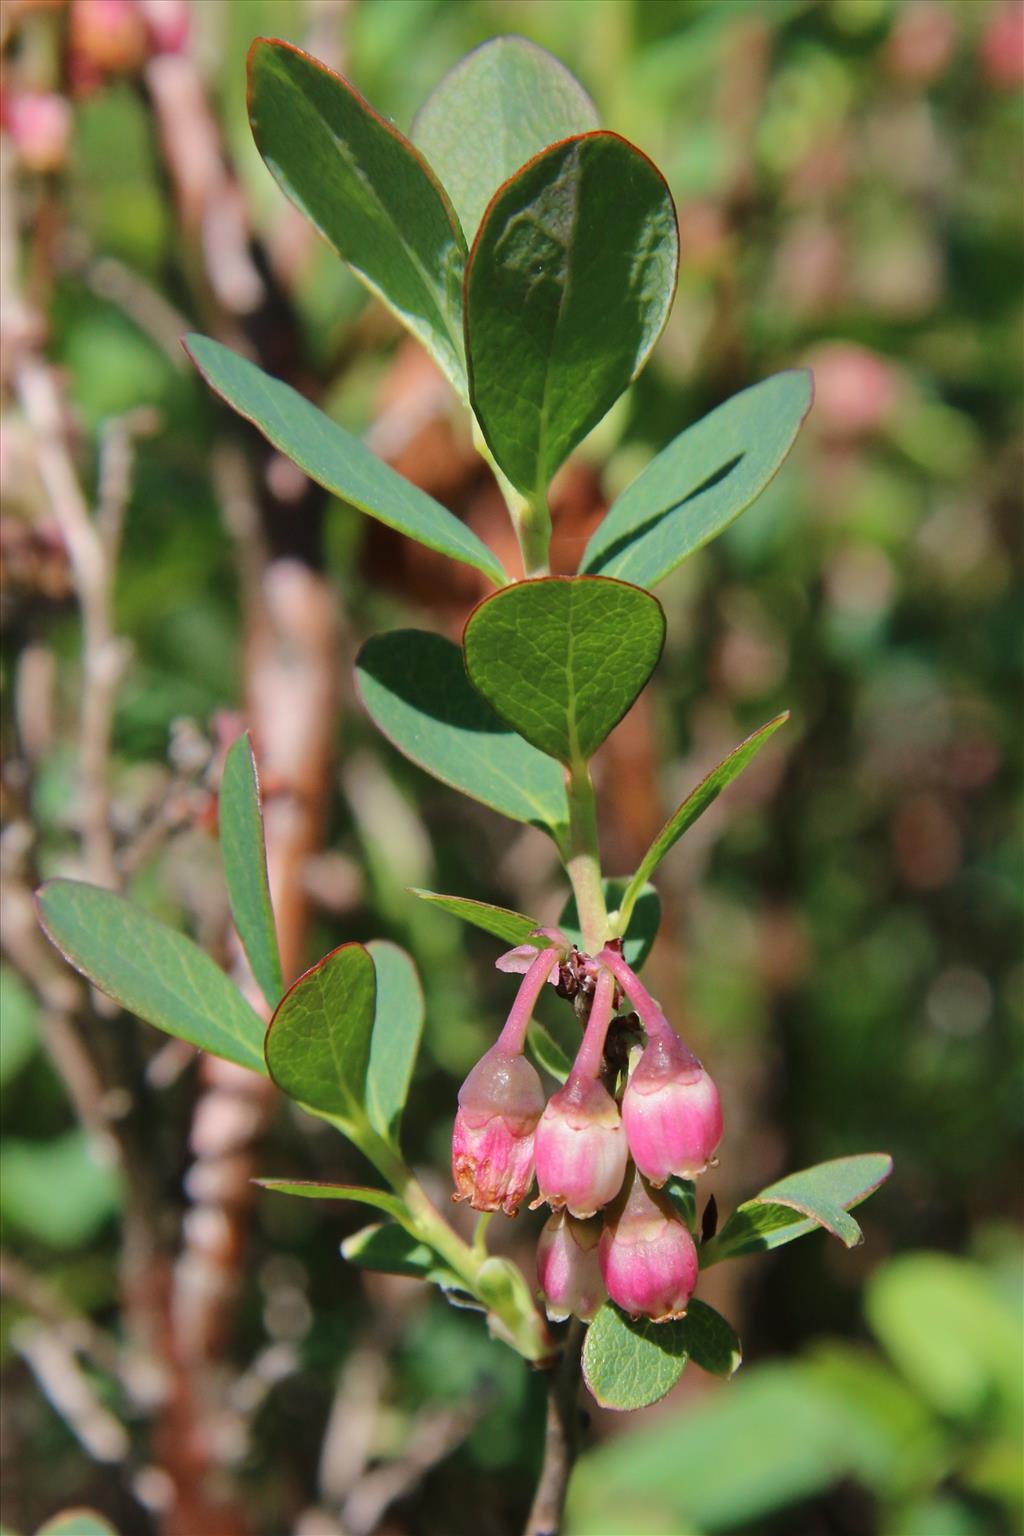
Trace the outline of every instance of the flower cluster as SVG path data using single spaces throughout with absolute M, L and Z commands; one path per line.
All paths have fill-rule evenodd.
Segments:
M 722 1136 L 722 1115 L 716 1086 L 623 958 L 617 943 L 590 957 L 582 955 L 556 930 L 544 929 L 533 936 L 540 942 L 515 949 L 498 961 L 498 968 L 524 975 L 518 994 L 497 1042 L 474 1067 L 461 1088 L 453 1137 L 452 1164 L 456 1200 L 469 1200 L 474 1209 L 515 1215 L 536 1181 L 539 1193 L 532 1205 L 548 1204 L 553 1212 L 538 1243 L 538 1276 L 550 1319 L 591 1319 L 607 1296 L 631 1315 L 662 1321 L 684 1314 L 697 1280 L 698 1260 L 692 1233 L 662 1188 L 673 1175 L 690 1181 L 707 1168 Z M 589 1005 L 582 1041 L 565 1084 L 546 1101 L 540 1077 L 523 1053 L 531 1017 L 544 987 L 549 984 Z M 609 1031 L 624 1000 L 629 1006 L 638 1044 L 625 1058 Z

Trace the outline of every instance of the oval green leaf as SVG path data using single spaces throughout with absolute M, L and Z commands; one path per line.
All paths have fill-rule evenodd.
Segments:
M 676 1385 L 684 1370 L 688 1356 L 683 1320 L 655 1323 L 648 1318 L 631 1318 L 609 1300 L 599 1310 L 588 1330 L 583 1349 L 583 1375 L 591 1395 L 604 1408 L 620 1411 L 633 1411 L 659 1401 Z
M 270 896 L 259 783 L 250 734 L 246 732 L 237 738 L 226 754 L 221 781 L 218 808 L 219 841 L 229 900 L 236 930 L 258 986 L 271 1009 L 278 1004 L 284 989 L 274 916 Z
M 364 1099 L 375 1009 L 376 979 L 373 959 L 365 946 L 351 942 L 334 950 L 299 978 L 286 993 L 273 1016 L 266 1034 L 265 1051 L 269 1074 L 278 1087 L 306 1109 L 347 1124 L 361 1124 L 365 1119 Z
M 309 219 L 370 290 L 379 296 L 413 335 L 427 347 L 461 395 L 467 397 L 461 314 L 461 289 L 467 244 L 444 190 L 418 151 L 396 128 L 374 111 L 349 82 L 289 43 L 264 38 L 255 40 L 249 55 L 249 115 L 256 146 L 284 192 Z
M 678 259 L 678 234 L 672 197 L 660 172 L 639 150 L 615 134 L 598 132 L 571 138 L 542 152 L 501 187 L 487 209 L 473 245 L 466 273 L 464 317 L 472 406 L 495 460 L 513 484 L 528 498 L 542 500 L 554 472 L 638 374 L 663 329 L 674 296 Z
M 488 903 L 461 897 L 445 895 L 418 888 L 410 888 L 411 894 L 492 935 L 514 947 L 526 943 L 539 926 L 535 920 L 517 912 Z
M 598 578 L 546 577 L 516 583 L 482 602 L 469 617 L 463 635 L 466 669 L 475 688 L 510 726 L 535 747 L 569 767 L 585 764 L 626 713 L 652 674 L 665 641 L 665 616 L 657 600 L 639 588 Z
M 623 893 L 620 908 L 623 920 L 628 921 L 636 901 L 651 875 L 665 855 L 732 781 L 737 777 L 777 729 L 790 718 L 787 710 L 767 723 L 752 734 L 708 774 L 672 814 L 655 838 Z
M 812 402 L 812 379 L 809 370 L 789 370 L 742 391 L 676 437 L 619 496 L 590 539 L 580 566 L 582 572 L 612 576 L 651 588 L 687 557 L 719 534 L 762 493 L 787 456 Z
M 158 921 L 115 893 L 81 882 L 60 879 L 47 882 L 36 895 L 42 928 L 71 965 L 128 1011 L 160 1029 L 214 1055 L 266 1074 L 263 1052 L 264 1024 L 226 975 L 193 941 Z
M 766 1187 L 755 1198 L 740 1205 L 714 1239 L 700 1249 L 701 1268 L 728 1258 L 775 1248 L 822 1227 L 852 1248 L 863 1240 L 861 1228 L 847 1212 L 879 1188 L 892 1172 L 892 1159 L 888 1154 L 874 1153 L 839 1158 L 795 1173 Z
M 400 1124 L 417 1056 L 424 1020 L 424 997 L 415 965 L 409 955 L 394 943 L 374 939 L 367 946 L 374 964 L 376 976 L 376 1000 L 365 1096 L 368 1117 L 375 1130 L 397 1150 Z
M 658 932 L 661 916 L 661 900 L 654 886 L 643 886 L 635 900 L 623 941 L 623 955 L 629 965 L 636 971 L 645 963 Z M 570 896 L 560 914 L 558 926 L 569 940 L 578 946 L 582 946 L 583 940 L 574 896 Z M 623 898 L 627 883 L 622 877 L 603 880 L 606 907 L 610 914 L 618 908 Z
M 600 125 L 597 110 L 588 95 L 560 61 L 535 44 L 517 36 L 495 37 L 468 54 L 445 76 L 416 115 L 411 136 L 445 186 L 468 237 L 474 236 L 488 203 L 498 188 L 529 160 L 555 142 L 592 131 Z
M 542 827 L 558 839 L 569 819 L 563 775 L 558 766 L 508 728 L 468 682 L 459 646 L 438 635 L 407 629 L 377 636 L 365 643 L 356 662 L 356 683 L 365 707 L 379 729 L 407 757 L 441 781 L 513 819 Z
M 427 547 L 478 570 L 500 587 L 508 580 L 505 572 L 489 548 L 449 511 L 381 461 L 360 440 L 342 428 L 291 387 L 275 379 L 244 358 L 212 339 L 193 334 L 185 338 L 186 350 L 211 388 L 314 481 L 342 500 Z

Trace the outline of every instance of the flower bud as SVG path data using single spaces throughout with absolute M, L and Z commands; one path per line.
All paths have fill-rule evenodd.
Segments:
M 633 1167 L 622 1192 L 607 1216 L 599 1247 L 599 1260 L 602 1279 L 613 1302 L 634 1317 L 644 1315 L 659 1323 L 684 1315 L 698 1277 L 698 1259 L 694 1241 L 686 1225 L 664 1197 L 653 1195 Z
M 452 1144 L 452 1173 L 456 1188 L 455 1201 L 468 1199 L 475 1210 L 484 1211 L 502 1210 L 513 1217 L 531 1187 L 534 1170 L 534 1132 L 544 1106 L 544 1092 L 538 1073 L 522 1055 L 509 1053 L 498 1044 L 485 1054 L 469 1074 L 460 1090 Z
M 642 1175 L 659 1188 L 671 1174 L 691 1179 L 705 1170 L 721 1139 L 723 1127 L 721 1106 L 716 1086 L 699 1062 L 670 1028 L 651 1037 L 630 1079 L 623 1097 L 622 1112 L 630 1152 Z
M 546 1224 L 538 1240 L 537 1271 L 548 1318 L 553 1321 L 563 1321 L 573 1315 L 586 1322 L 592 1320 L 607 1295 L 601 1276 L 598 1255 L 601 1225 L 598 1220 L 580 1221 L 562 1211 L 556 1211 Z
M 619 1110 L 613 1098 L 599 1081 L 574 1071 L 565 1086 L 550 1099 L 537 1127 L 535 1152 L 540 1195 L 555 1208 L 565 1206 L 574 1217 L 589 1217 L 614 1198 L 621 1187 L 629 1152 Z

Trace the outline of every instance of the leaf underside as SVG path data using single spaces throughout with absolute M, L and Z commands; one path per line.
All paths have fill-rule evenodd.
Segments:
M 793 1174 L 765 1188 L 755 1198 L 740 1205 L 715 1237 L 699 1251 L 702 1268 L 725 1259 L 779 1247 L 820 1227 L 830 1232 L 851 1248 L 864 1240 L 859 1224 L 847 1212 L 866 1198 L 890 1176 L 893 1164 L 888 1154 L 870 1153 L 836 1159 Z
M 233 920 L 253 975 L 270 1008 L 276 1007 L 284 989 L 273 910 L 270 896 L 258 776 L 249 735 L 245 732 L 231 745 L 225 757 L 218 803 L 219 842 Z

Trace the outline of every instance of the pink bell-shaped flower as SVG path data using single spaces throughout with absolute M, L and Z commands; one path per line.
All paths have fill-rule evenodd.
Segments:
M 566 1085 L 549 1100 L 537 1127 L 535 1143 L 537 1175 L 540 1197 L 556 1209 L 565 1206 L 574 1217 L 587 1218 L 613 1199 L 622 1185 L 628 1153 L 626 1138 L 618 1106 L 599 1079 L 615 988 L 614 978 L 606 971 L 600 972 L 584 1038 Z
M 621 957 L 605 951 L 601 958 L 608 964 L 639 1014 L 649 1040 L 623 1094 L 622 1113 L 631 1156 L 646 1179 L 659 1189 L 672 1174 L 691 1180 L 705 1171 L 719 1144 L 724 1127 L 718 1089 L 697 1058 L 678 1037 L 665 1016 Z
M 599 1220 L 580 1221 L 560 1210 L 553 1213 L 540 1235 L 537 1250 L 537 1271 L 548 1318 L 553 1321 L 562 1321 L 574 1315 L 587 1323 L 592 1320 L 607 1294 L 600 1272 L 598 1248 L 602 1228 Z
M 652 1194 L 632 1164 L 624 1188 L 606 1217 L 599 1245 L 599 1260 L 602 1278 L 611 1300 L 633 1317 L 646 1316 L 659 1323 L 684 1315 L 698 1278 L 698 1258 L 695 1243 L 686 1225 L 665 1197 Z
M 468 1199 L 476 1211 L 503 1211 L 514 1217 L 534 1180 L 534 1132 L 544 1107 L 544 1090 L 538 1073 L 523 1055 L 527 1028 L 538 996 L 559 959 L 558 951 L 547 949 L 536 955 L 522 984 L 499 1039 L 470 1072 L 460 1090 L 452 1143 L 452 1170 L 456 1201 Z

